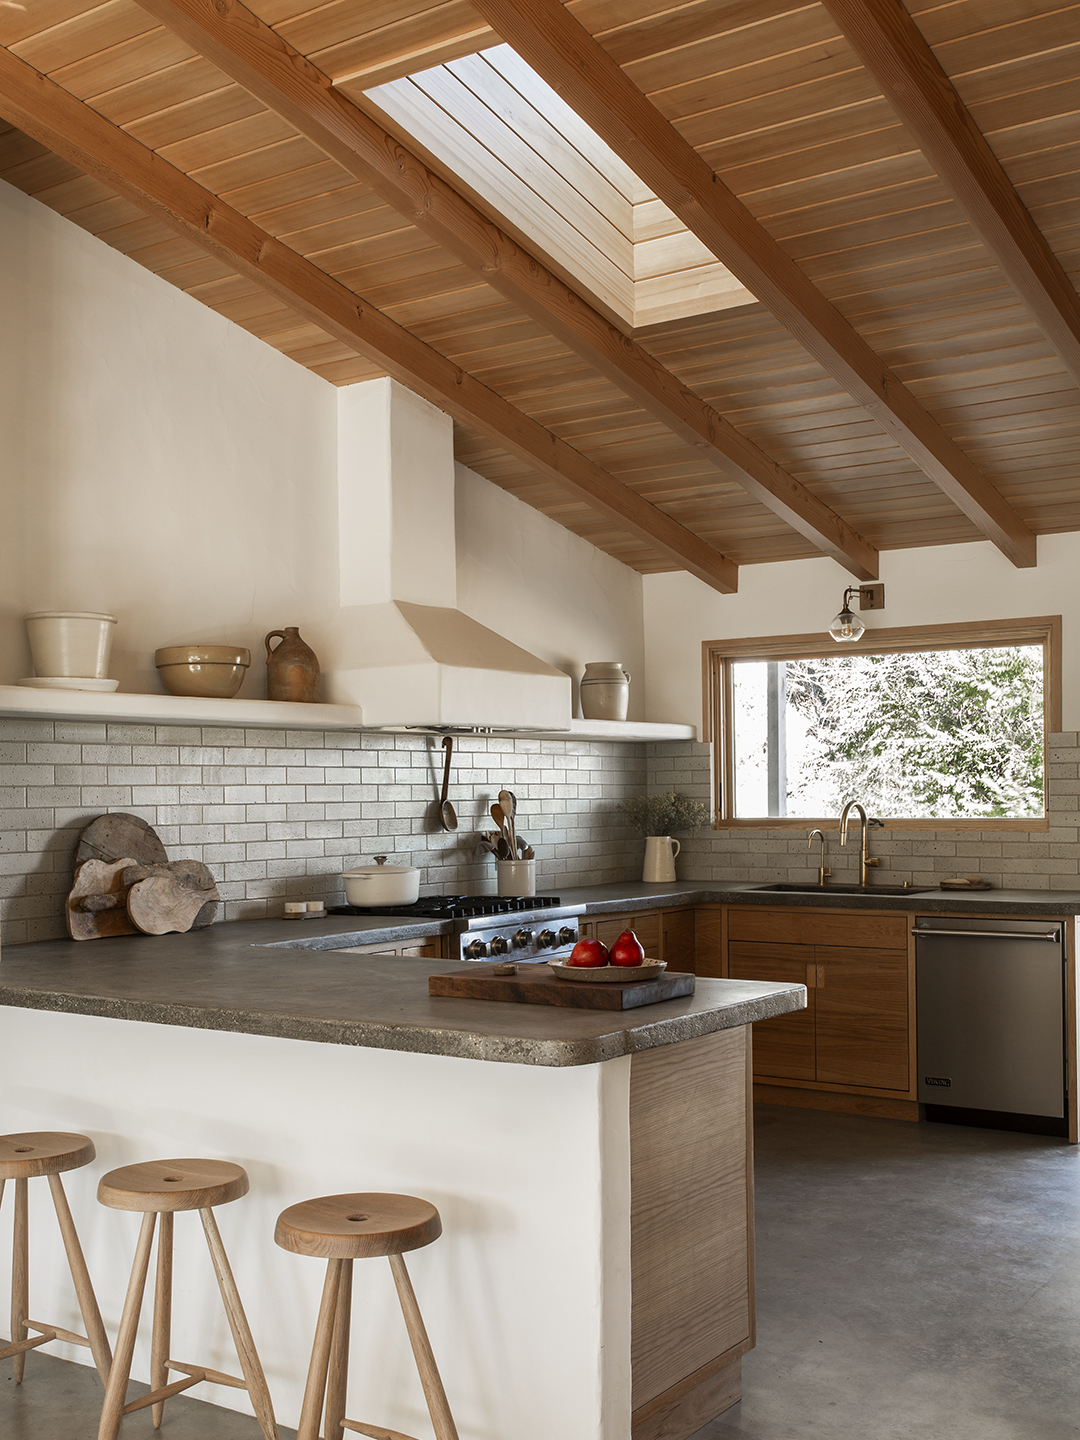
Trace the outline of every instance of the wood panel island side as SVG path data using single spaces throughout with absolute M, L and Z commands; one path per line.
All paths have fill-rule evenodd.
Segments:
M 62 1129 L 90 1134 L 98 1162 L 71 1175 L 69 1190 L 107 1327 L 115 1333 L 135 1237 L 133 1217 L 100 1209 L 93 1195 L 104 1170 L 141 1159 L 198 1156 L 236 1160 L 250 1172 L 251 1192 L 218 1216 L 282 1425 L 296 1425 L 318 1299 L 318 1270 L 273 1245 L 274 1219 L 285 1206 L 316 1195 L 366 1190 L 422 1195 L 440 1207 L 445 1235 L 413 1258 L 414 1281 L 463 1440 L 681 1440 L 740 1398 L 740 1357 L 754 1345 L 752 1132 L 749 1116 L 749 1024 L 806 1006 L 802 984 L 699 979 L 697 994 L 628 1012 L 574 1010 L 428 996 L 427 977 L 445 961 L 270 947 L 259 923 L 235 923 L 190 935 L 33 944 L 6 951 L 0 969 L 0 1067 L 5 1131 Z M 431 1433 L 386 1266 L 359 1266 L 352 1352 L 350 1413 L 423 1438 Z M 196 1225 L 178 1224 L 174 1332 L 178 1349 L 195 1344 L 214 1369 L 236 1365 Z M 34 1305 L 77 1330 L 77 1312 L 44 1208 L 31 1216 Z M 202 1386 L 195 1394 L 243 1410 L 244 1392 Z M 141 1335 L 132 1376 L 147 1379 L 149 1334 Z M 49 1350 L 85 1364 L 86 1352 L 53 1344 Z

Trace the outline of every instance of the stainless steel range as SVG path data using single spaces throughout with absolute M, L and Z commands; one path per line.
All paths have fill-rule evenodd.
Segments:
M 503 957 L 521 963 L 546 961 L 568 955 L 579 939 L 579 921 L 583 908 L 560 905 L 559 897 L 551 896 L 506 899 L 498 897 L 439 896 L 423 898 L 411 905 L 367 910 L 349 906 L 329 907 L 329 913 L 351 915 L 377 915 L 397 918 L 436 919 L 452 923 L 455 932 L 450 936 L 450 958 L 468 961 L 479 961 Z

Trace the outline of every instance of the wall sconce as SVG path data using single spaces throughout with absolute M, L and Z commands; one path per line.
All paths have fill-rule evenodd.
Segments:
M 844 591 L 842 608 L 829 625 L 829 633 L 834 640 L 840 643 L 852 643 L 858 641 L 864 633 L 866 627 L 850 608 L 851 597 L 857 596 L 860 610 L 884 609 L 885 600 L 883 583 L 851 587 Z

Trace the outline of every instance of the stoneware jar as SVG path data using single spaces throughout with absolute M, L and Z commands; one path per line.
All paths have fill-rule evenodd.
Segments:
M 320 667 L 316 654 L 301 638 L 297 627 L 288 627 L 283 630 L 270 631 L 265 638 L 267 662 L 267 699 L 275 701 L 303 702 L 316 703 L 321 701 L 321 684 Z M 270 641 L 280 637 L 281 644 L 271 649 Z
M 675 882 L 676 878 L 674 861 L 681 848 L 680 841 L 669 836 L 651 836 L 646 838 L 645 858 L 642 878 L 644 882 L 653 883 Z
M 530 860 L 504 861 L 496 861 L 498 892 L 499 897 L 530 897 L 535 895 L 535 859 Z
M 25 617 L 35 671 L 38 677 L 71 677 L 104 680 L 107 676 L 114 628 L 117 622 L 115 617 L 97 612 L 35 612 Z
M 585 665 L 585 672 L 580 684 L 582 718 L 621 722 L 627 719 L 629 685 L 632 676 L 624 670 L 621 662 L 591 662 Z

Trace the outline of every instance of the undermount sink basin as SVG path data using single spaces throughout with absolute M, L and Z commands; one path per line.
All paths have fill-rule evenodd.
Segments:
M 794 883 L 777 883 L 754 887 L 758 891 L 821 895 L 836 894 L 869 896 L 878 895 L 911 895 L 928 893 L 938 887 L 925 887 L 882 885 L 870 885 L 866 886 L 838 884 L 829 884 L 825 886 Z

